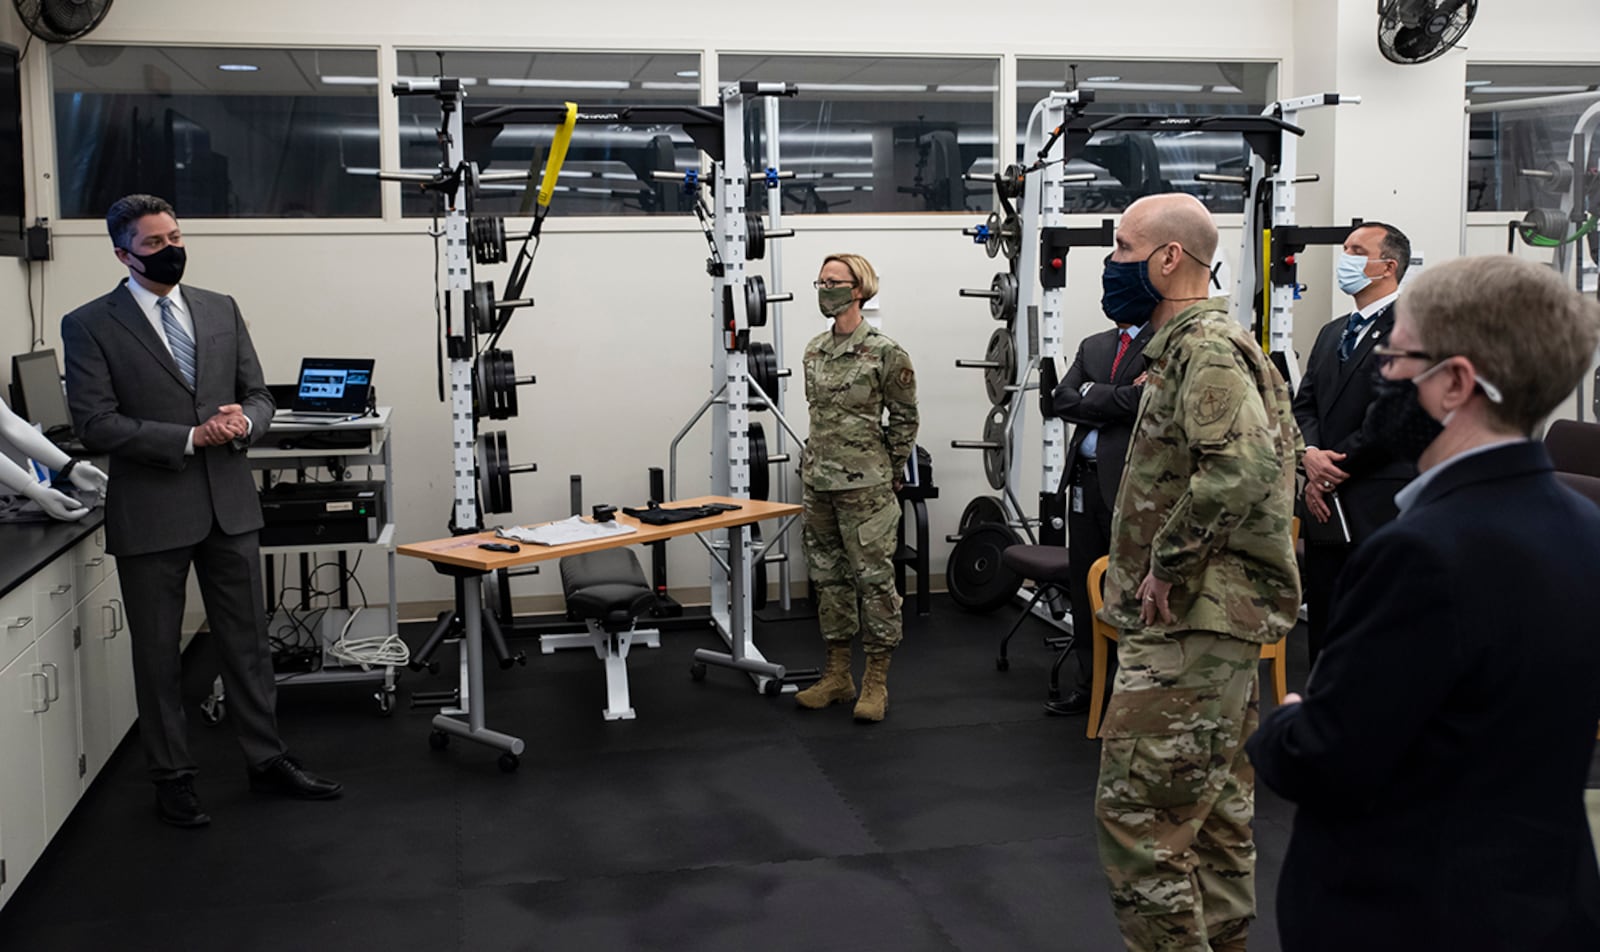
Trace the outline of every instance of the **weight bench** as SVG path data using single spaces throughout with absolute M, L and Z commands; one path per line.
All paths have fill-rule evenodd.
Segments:
M 626 548 L 610 548 L 565 557 L 560 560 L 561 578 L 569 617 L 586 622 L 587 632 L 543 635 L 540 640 L 542 654 L 550 654 L 562 647 L 591 647 L 604 662 L 607 687 L 607 705 L 603 712 L 606 720 L 633 719 L 636 714 L 630 703 L 626 658 L 635 641 L 652 648 L 659 647 L 659 630 L 636 630 L 636 619 L 653 605 L 655 596 L 634 553 Z

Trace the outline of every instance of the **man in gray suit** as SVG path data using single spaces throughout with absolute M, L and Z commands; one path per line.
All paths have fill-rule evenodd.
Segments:
M 130 274 L 115 290 L 67 314 L 62 324 L 68 399 L 76 431 L 89 451 L 110 456 L 111 485 L 106 500 L 107 548 L 117 559 L 131 636 L 140 733 L 163 821 L 194 828 L 210 823 L 192 786 L 197 767 L 190 755 L 180 688 L 180 633 L 189 567 L 195 568 L 252 788 L 307 799 L 337 798 L 342 785 L 308 773 L 287 753 L 275 723 L 275 684 L 268 641 L 258 541 L 262 518 L 246 448 L 267 431 L 274 406 L 241 315 L 232 297 L 179 284 L 187 256 L 172 205 L 152 195 L 130 195 L 113 204 L 106 217 L 115 256 Z

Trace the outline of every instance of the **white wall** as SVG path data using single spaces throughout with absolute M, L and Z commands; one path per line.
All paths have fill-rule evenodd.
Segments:
M 603 19 L 583 7 L 482 0 L 466 15 L 434 2 L 224 4 L 209 0 L 143 0 L 118 4 L 93 38 L 102 42 L 375 46 L 386 71 L 393 47 L 665 49 L 745 51 L 1280 60 L 1283 96 L 1335 89 L 1364 95 L 1363 105 L 1308 114 L 1300 167 L 1324 178 L 1299 190 L 1303 222 L 1324 225 L 1357 215 L 1391 219 L 1412 233 L 1435 261 L 1456 253 L 1460 231 L 1460 107 L 1465 53 L 1422 67 L 1393 67 L 1377 55 L 1372 0 L 1236 0 L 1150 9 L 1111 4 L 925 2 L 916 6 L 818 0 L 796 14 L 717 18 L 631 0 L 610 4 Z M 521 392 L 522 414 L 506 423 L 513 460 L 537 462 L 539 473 L 514 478 L 515 511 L 505 521 L 530 521 L 566 513 L 569 473 L 583 473 L 589 502 L 634 503 L 645 498 L 645 467 L 666 464 L 668 440 L 708 394 L 711 327 L 704 240 L 691 221 L 550 220 L 529 287 L 538 306 L 519 315 L 504 342 L 516 352 L 518 371 L 540 381 Z M 271 381 L 288 381 L 303 353 L 371 353 L 381 402 L 395 406 L 396 512 L 402 541 L 444 535 L 451 488 L 448 412 L 435 398 L 431 244 L 418 223 L 398 219 L 391 185 L 387 219 L 359 223 L 187 221 L 191 283 L 233 293 L 240 301 Z M 919 370 L 924 444 L 934 452 L 941 498 L 932 505 L 935 571 L 942 571 L 948 547 L 943 541 L 971 496 L 989 492 L 977 453 L 950 449 L 950 440 L 977 438 L 985 409 L 978 372 L 953 368 L 957 358 L 978 357 L 993 326 L 983 302 L 956 298 L 957 287 L 986 287 L 996 265 L 959 234 L 975 216 L 841 216 L 789 218 L 802 235 L 782 244 L 787 281 L 802 303 L 787 306 L 785 346 L 793 364 L 807 338 L 824 326 L 806 303 L 815 263 L 830 250 L 863 252 L 883 273 L 883 327 L 908 348 Z M 1600 6 L 1585 0 L 1559 0 L 1515 13 L 1486 4 L 1470 55 L 1593 58 L 1578 46 L 1600 34 Z M 111 287 L 121 274 L 97 222 L 56 223 L 56 260 L 43 267 L 49 285 L 48 341 L 64 309 Z M 1097 315 L 1099 255 L 1081 252 L 1071 260 L 1069 340 L 1104 327 Z M 1298 313 L 1302 342 L 1334 311 L 1329 255 L 1312 252 L 1301 269 L 1309 294 Z M 401 560 L 401 599 L 418 603 L 448 598 L 448 583 L 421 564 Z M 706 488 L 708 438 L 703 423 L 680 454 L 680 496 Z M 672 583 L 691 589 L 705 582 L 705 559 L 697 545 L 673 546 Z M 22 304 L 21 269 L 0 261 L 0 302 Z M 53 215 L 52 183 L 36 168 L 29 195 L 39 213 Z M 550 572 L 518 582 L 518 594 L 543 595 L 558 590 Z M 0 320 L 0 343 L 21 350 L 28 333 L 13 319 Z M 32 137 L 39 170 L 52 168 L 49 137 Z M 1237 255 L 1238 220 L 1224 219 L 1224 248 Z M 1023 481 L 1025 504 L 1038 487 L 1031 454 Z M 32 114 L 48 117 L 48 97 L 35 83 Z M 803 399 L 791 388 L 790 417 L 804 427 Z M 364 571 L 371 592 L 382 576 Z

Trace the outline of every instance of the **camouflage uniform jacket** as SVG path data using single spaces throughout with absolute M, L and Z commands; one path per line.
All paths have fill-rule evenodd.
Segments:
M 848 337 L 837 338 L 831 328 L 809 341 L 804 354 L 805 389 L 810 413 L 809 432 L 800 463 L 803 482 L 814 490 L 833 491 L 868 487 L 892 482 L 910 456 L 918 428 L 915 374 L 909 357 L 899 345 L 864 320 Z M 882 421 L 887 410 L 887 427 Z
M 1292 527 L 1296 460 L 1303 447 L 1284 380 L 1258 346 L 1228 312 L 1228 300 L 1219 297 L 1188 307 L 1160 329 L 1145 348 L 1148 376 L 1114 512 L 1103 618 L 1119 628 L 1169 632 L 1203 629 L 1258 643 L 1275 643 L 1293 626 L 1300 601 L 1299 579 L 1293 550 Z M 1137 587 L 1151 570 L 1159 580 L 1173 584 L 1168 598 L 1173 623 L 1142 624 Z

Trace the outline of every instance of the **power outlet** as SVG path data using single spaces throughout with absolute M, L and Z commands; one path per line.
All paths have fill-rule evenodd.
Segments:
M 51 260 L 52 256 L 51 234 L 49 228 L 47 218 L 38 218 L 33 225 L 26 229 L 25 253 L 27 261 L 44 261 Z

